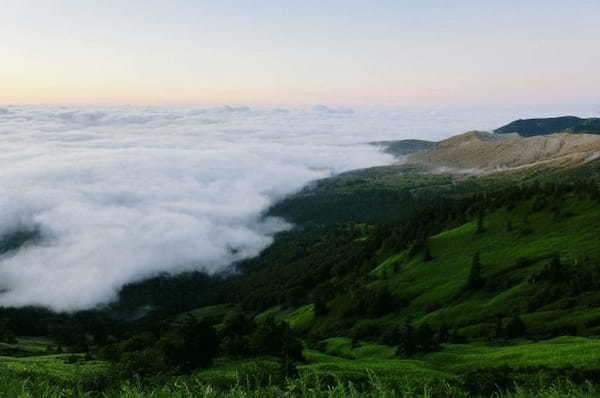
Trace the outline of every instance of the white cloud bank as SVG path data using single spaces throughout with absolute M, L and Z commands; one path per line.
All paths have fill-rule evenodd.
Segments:
M 254 256 L 270 244 L 275 233 L 290 227 L 284 220 L 260 217 L 273 202 L 299 189 L 312 180 L 347 170 L 389 163 L 394 159 L 364 142 L 406 138 L 443 138 L 451 133 L 489 125 L 476 124 L 470 111 L 461 115 L 412 111 L 353 110 L 318 106 L 307 110 L 265 109 L 257 110 L 246 107 L 218 107 L 207 109 L 118 107 L 114 108 L 23 107 L 3 106 L 0 110 L 0 237 L 20 229 L 39 228 L 43 236 L 40 241 L 0 257 L 0 306 L 39 305 L 62 311 L 90 308 L 114 300 L 122 285 L 162 272 L 175 273 L 194 269 L 219 270 L 236 260 Z
M 236 260 L 255 256 L 272 242 L 272 234 L 290 227 L 283 219 L 261 219 L 261 214 L 275 201 L 297 190 L 311 180 L 350 169 L 388 163 L 393 160 L 369 145 L 353 145 L 368 139 L 342 129 L 348 121 L 311 112 L 254 111 L 245 107 L 222 107 L 210 109 L 113 108 L 89 109 L 34 107 L 4 107 L 0 119 L 0 236 L 21 229 L 40 228 L 42 240 L 0 258 L 0 306 L 39 305 L 66 311 L 87 308 L 114 300 L 120 286 L 162 272 L 175 273 L 193 269 L 219 270 Z

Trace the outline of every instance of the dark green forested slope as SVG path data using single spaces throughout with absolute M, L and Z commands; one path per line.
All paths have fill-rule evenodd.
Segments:
M 433 329 L 448 328 L 467 339 L 487 339 L 496 332 L 497 323 L 509 322 L 511 316 L 520 315 L 528 331 L 522 333 L 534 339 L 569 334 L 593 335 L 598 333 L 595 307 L 600 301 L 598 279 L 600 252 L 598 233 L 600 229 L 600 205 L 597 200 L 597 191 L 584 184 L 547 184 L 515 188 L 505 188 L 488 195 L 481 194 L 467 199 L 447 200 L 444 206 L 423 209 L 418 216 L 392 225 L 344 224 L 317 235 L 290 235 L 268 250 L 258 259 L 246 264 L 254 272 L 226 282 L 245 308 L 259 310 L 273 304 L 295 308 L 305 304 L 316 304 L 319 317 L 312 327 L 302 326 L 319 337 L 341 334 L 358 338 L 379 338 L 386 327 L 409 320 L 416 324 L 427 322 Z M 479 282 L 469 287 L 468 280 L 477 254 L 480 262 Z
M 510 133 L 517 133 L 522 136 L 527 136 L 546 135 L 561 132 L 567 132 L 587 134 L 600 134 L 600 118 L 594 118 L 584 119 L 573 116 L 560 116 L 562 117 L 527 119 L 521 119 L 512 122 L 495 130 L 495 133 L 501 134 Z

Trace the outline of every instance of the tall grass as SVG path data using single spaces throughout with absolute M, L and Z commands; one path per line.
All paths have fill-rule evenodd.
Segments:
M 370 377 L 368 386 L 359 388 L 350 382 L 345 383 L 339 382 L 333 385 L 321 384 L 314 377 L 306 376 L 290 380 L 278 385 L 255 387 L 250 380 L 239 377 L 236 384 L 226 389 L 218 389 L 199 380 L 191 378 L 172 380 L 166 383 L 154 386 L 142 381 L 128 381 L 104 391 L 91 391 L 85 384 L 62 385 L 51 380 L 37 377 L 26 377 L 14 374 L 1 374 L 0 379 L 0 397 L 33 398 L 97 398 L 189 398 L 193 397 L 210 398 L 280 398 L 284 397 L 313 398 L 353 398 L 357 397 L 376 398 L 465 398 L 474 396 L 456 386 L 448 384 L 426 385 L 390 385 L 374 376 Z M 495 398 L 590 398 L 600 396 L 600 390 L 590 385 L 579 386 L 567 383 L 559 385 L 542 387 L 534 391 L 517 387 L 513 393 L 491 395 Z

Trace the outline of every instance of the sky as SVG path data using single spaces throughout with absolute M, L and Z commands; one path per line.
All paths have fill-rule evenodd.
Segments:
M 386 105 L 505 104 L 509 103 L 590 102 L 600 100 L 600 53 L 597 49 L 600 32 L 600 0 L 557 1 L 553 0 L 456 1 L 348 0 L 261 1 L 141 0 L 118 1 L 60 0 L 2 0 L 0 18 L 0 104 L 148 104 L 187 105 L 226 104 L 281 105 L 326 103 L 344 105 L 379 104 Z

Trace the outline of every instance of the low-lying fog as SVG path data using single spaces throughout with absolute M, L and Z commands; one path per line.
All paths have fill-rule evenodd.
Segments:
M 88 308 L 114 300 L 121 285 L 162 272 L 174 273 L 196 269 L 221 270 L 233 261 L 254 256 L 270 244 L 275 233 L 292 227 L 283 220 L 260 218 L 272 203 L 298 190 L 309 181 L 352 169 L 392 163 L 393 159 L 367 143 L 371 141 L 416 138 L 437 140 L 470 129 L 496 127 L 509 121 L 506 114 L 494 112 L 483 113 L 396 109 L 352 109 L 322 106 L 302 109 L 252 109 L 245 107 L 183 108 L 135 107 L 85 108 L 31 106 L 3 106 L 0 110 L 0 238 L 15 231 L 39 229 L 42 239 L 0 257 L 0 306 L 39 305 L 62 311 Z

